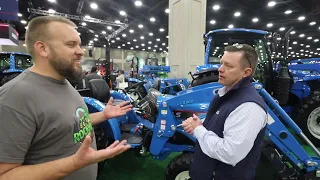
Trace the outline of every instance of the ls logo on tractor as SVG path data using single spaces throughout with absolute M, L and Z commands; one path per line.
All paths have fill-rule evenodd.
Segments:
M 207 109 L 208 108 L 208 104 L 200 104 L 200 109 L 203 110 Z
M 185 101 L 182 101 L 177 103 L 177 105 L 193 104 L 191 103 L 193 103 L 193 100 L 189 100 Z

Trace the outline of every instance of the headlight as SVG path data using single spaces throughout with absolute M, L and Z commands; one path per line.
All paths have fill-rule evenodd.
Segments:
M 186 90 L 186 88 L 183 84 L 179 84 L 181 89 L 184 90 Z

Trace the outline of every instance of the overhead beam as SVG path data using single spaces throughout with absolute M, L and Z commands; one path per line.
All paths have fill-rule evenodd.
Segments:
M 77 14 L 81 14 L 82 9 L 84 4 L 84 0 L 80 0 L 78 4 L 77 13 Z
M 117 26 L 121 27 L 125 25 L 125 23 L 116 23 L 112 21 L 104 20 L 93 18 L 79 17 L 81 16 L 67 14 L 63 13 L 56 12 L 52 13 L 48 11 L 44 10 L 32 9 L 31 7 L 30 12 L 31 13 L 40 15 L 44 15 L 48 16 L 52 15 L 65 17 L 65 18 L 74 20 L 90 22 L 99 24 L 103 24 L 108 25 Z

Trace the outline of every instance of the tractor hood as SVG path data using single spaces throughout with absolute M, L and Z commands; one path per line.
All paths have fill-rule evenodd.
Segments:
M 311 58 L 309 59 L 303 59 L 293 60 L 288 64 L 288 68 L 290 73 L 293 77 L 294 81 L 306 81 L 310 80 L 319 79 L 320 75 L 320 58 Z
M 201 65 L 196 67 L 196 72 L 201 72 L 201 71 L 213 68 L 219 69 L 218 68 L 222 65 L 218 64 L 207 64 L 205 65 Z

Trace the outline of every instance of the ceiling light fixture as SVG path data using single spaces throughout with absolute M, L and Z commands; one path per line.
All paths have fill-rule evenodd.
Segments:
M 143 28 L 143 25 L 141 24 L 138 25 L 139 28 Z
M 290 34 L 295 34 L 297 32 L 295 31 L 291 31 Z
M 292 12 L 292 10 L 287 10 L 286 9 L 285 14 L 291 14 Z
M 151 17 L 150 20 L 152 22 L 154 22 L 156 19 L 153 17 Z
M 282 27 L 278 30 L 283 31 L 287 28 L 283 27 Z
M 236 12 L 235 11 L 234 16 L 237 17 L 241 16 L 241 13 L 240 12 Z
M 310 22 L 309 25 L 312 26 L 316 24 L 316 22 L 314 21 L 312 22 Z
M 130 33 L 134 33 L 134 30 L 130 29 L 129 31 Z
M 107 26 L 107 28 L 108 30 L 112 30 L 112 27 L 111 26 Z
M 138 0 L 136 2 L 135 0 L 135 5 L 138 7 L 142 6 L 142 2 Z
M 270 1 L 268 4 L 269 7 L 272 7 L 276 5 L 276 2 L 274 1 Z
M 164 32 L 165 30 L 162 28 L 159 29 L 160 32 Z
M 214 5 L 213 7 L 213 11 L 214 10 L 216 11 L 220 9 L 220 5 Z
M 18 13 L 18 17 L 22 17 L 22 14 L 20 13 Z
M 56 11 L 52 9 L 49 9 L 48 12 L 51 13 L 55 13 Z
M 305 16 L 302 16 L 298 17 L 298 20 L 300 21 L 305 20 Z
M 119 15 L 125 16 L 127 14 L 125 13 L 127 12 L 123 11 L 118 12 L 121 14 Z
M 98 7 L 99 6 L 95 3 L 91 3 L 90 6 L 92 9 L 97 9 Z
M 272 23 L 268 23 L 267 26 L 268 27 L 272 27 L 274 25 Z
M 149 33 L 149 36 L 153 36 L 153 33 Z
M 210 23 L 211 24 L 215 24 L 217 22 L 215 20 L 211 20 Z
M 253 17 L 252 22 L 258 22 L 260 20 L 258 18 L 254 18 Z
M 166 14 L 170 13 L 170 10 L 169 9 L 165 9 L 165 13 L 168 13 Z

